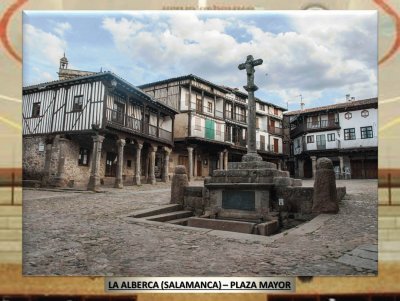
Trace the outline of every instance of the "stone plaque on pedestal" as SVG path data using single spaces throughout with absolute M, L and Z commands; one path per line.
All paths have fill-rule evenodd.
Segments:
M 228 190 L 224 190 L 222 193 L 222 208 L 227 209 L 231 209 L 251 211 L 255 211 L 255 191 L 248 191 Z

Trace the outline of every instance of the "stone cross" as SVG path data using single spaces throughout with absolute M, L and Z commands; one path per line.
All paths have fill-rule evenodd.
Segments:
M 262 161 L 262 157 L 257 154 L 256 141 L 256 105 L 254 96 L 254 92 L 259 88 L 254 84 L 254 75 L 255 71 L 254 67 L 262 64 L 264 60 L 260 59 L 254 60 L 253 55 L 248 55 L 245 63 L 243 63 L 238 66 L 239 70 L 246 70 L 247 76 L 247 86 L 244 86 L 244 88 L 248 93 L 248 104 L 249 110 L 247 126 L 248 124 L 247 134 L 248 132 L 247 145 L 247 154 L 242 157 L 242 161 Z

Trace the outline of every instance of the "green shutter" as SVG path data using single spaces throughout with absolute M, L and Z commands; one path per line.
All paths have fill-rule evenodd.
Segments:
M 210 139 L 215 139 L 215 122 L 212 120 L 206 119 L 205 122 L 205 138 Z

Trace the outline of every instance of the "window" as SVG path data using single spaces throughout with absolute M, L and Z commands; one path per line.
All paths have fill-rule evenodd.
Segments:
M 259 119 L 260 118 L 256 117 L 256 128 L 259 129 L 260 128 L 259 123 Z
M 314 143 L 314 135 L 309 135 L 311 136 L 307 136 L 307 143 Z
M 355 132 L 355 128 L 351 128 L 349 129 L 344 129 L 344 140 L 355 140 L 356 138 Z
M 346 113 L 345 113 L 344 117 L 346 117 L 344 118 L 348 120 L 352 118 L 352 113 L 348 112 Z
M 373 138 L 373 133 L 372 126 L 366 126 L 368 127 L 363 127 L 359 128 L 361 129 L 361 139 L 364 139 Z
M 75 111 L 81 111 L 83 108 L 83 95 L 77 95 L 79 96 L 75 96 L 74 99 L 73 106 L 72 110 Z
M 276 108 L 274 108 L 274 115 L 278 115 L 278 109 Z
M 261 111 L 265 111 L 265 105 L 263 104 L 259 104 L 259 108 Z
M 208 106 L 207 109 L 208 113 L 212 113 L 213 111 L 213 106 L 212 102 L 208 102 Z
M 232 117 L 232 104 L 230 103 L 226 103 L 226 108 L 225 117 L 231 119 Z
M 202 101 L 201 96 L 197 95 L 196 98 L 196 111 L 198 112 L 202 112 Z
M 32 112 L 32 116 L 33 118 L 41 116 L 40 115 L 40 111 L 41 103 L 39 102 L 35 103 L 33 103 Z
M 362 110 L 361 112 L 361 116 L 365 118 L 369 116 L 369 111 L 367 110 Z
M 90 152 L 89 149 L 84 148 L 80 148 L 79 154 L 78 165 L 84 166 L 88 166 L 89 164 L 89 156 Z
M 132 161 L 131 160 L 127 160 L 127 168 L 131 168 L 132 166 Z
M 335 141 L 335 133 L 329 133 L 331 134 L 327 134 L 327 140 L 330 141 Z

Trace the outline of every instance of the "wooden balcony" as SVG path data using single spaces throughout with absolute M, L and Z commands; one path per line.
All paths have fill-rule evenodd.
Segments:
M 111 109 L 107 109 L 106 116 L 107 121 L 109 125 L 114 126 L 122 130 L 141 134 L 152 138 L 156 138 L 172 143 L 172 132 L 144 122 L 131 116 L 127 116 L 124 112 L 120 112 L 116 110 Z
M 278 127 L 274 127 L 268 126 L 268 133 L 274 135 L 283 135 L 283 129 Z

